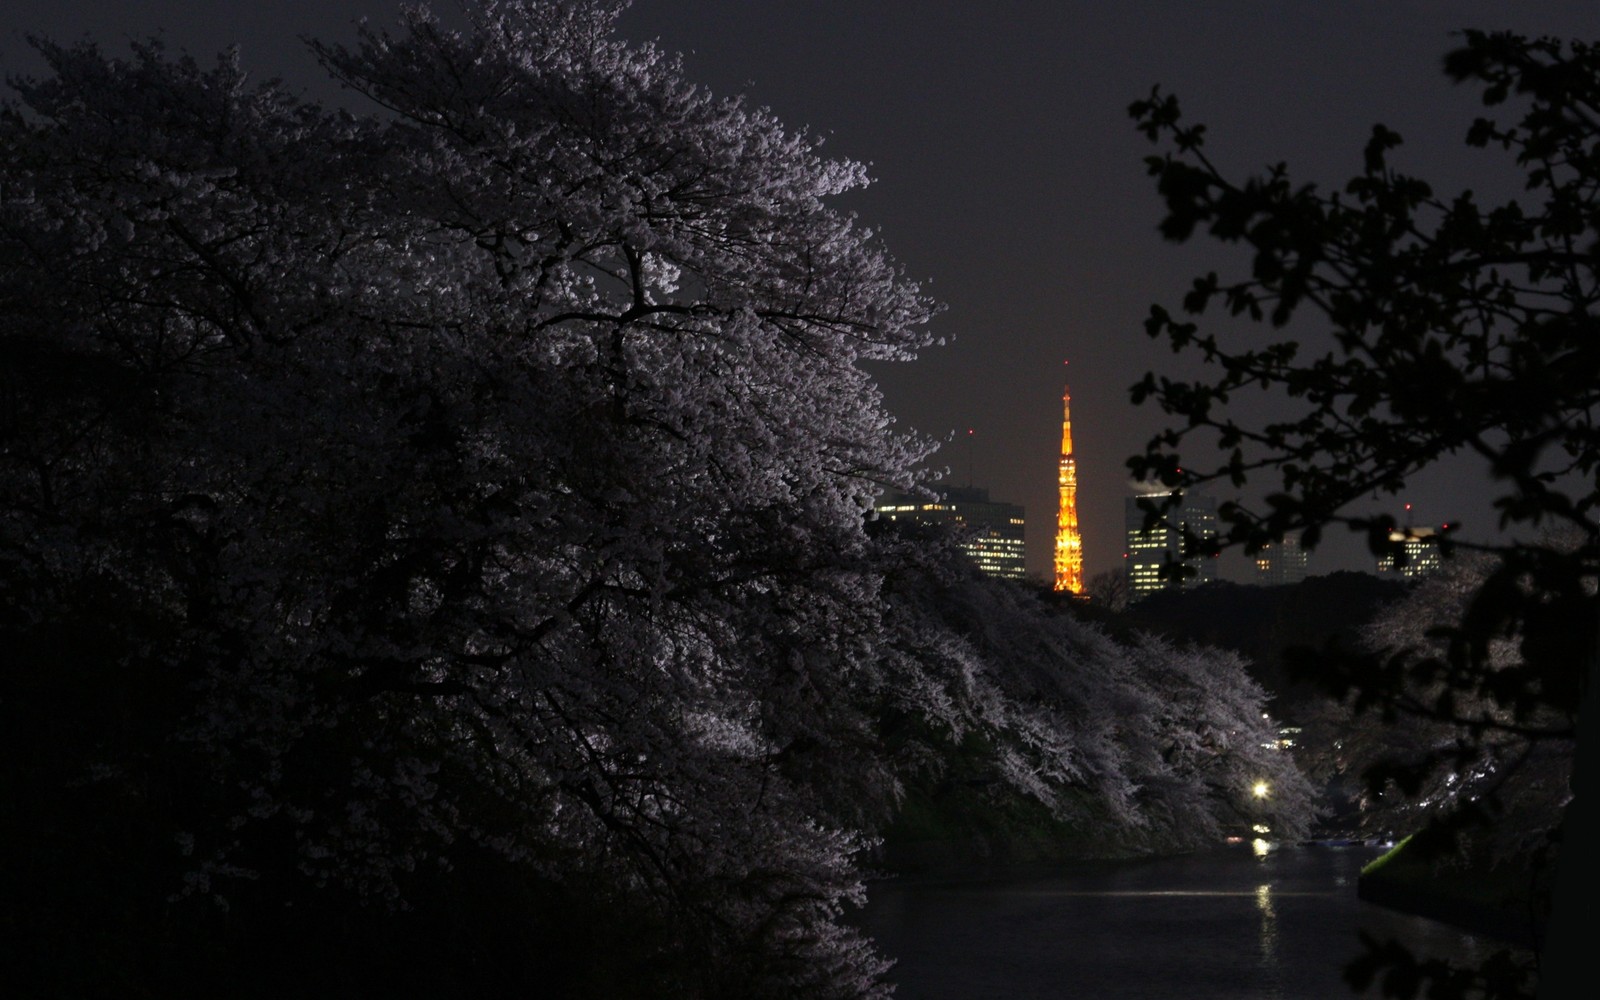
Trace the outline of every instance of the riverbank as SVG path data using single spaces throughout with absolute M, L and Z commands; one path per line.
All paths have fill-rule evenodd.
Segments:
M 1143 858 L 1187 854 L 1223 846 L 1215 843 L 1138 835 L 1098 812 L 1099 805 L 1091 796 L 1070 804 L 1074 820 L 1064 820 L 1038 801 L 983 780 L 948 780 L 932 787 L 913 787 L 909 789 L 874 858 L 874 867 L 897 873 L 936 873 L 968 868 L 1001 868 L 1018 865 Z
M 969 787 L 910 790 L 885 836 L 876 861 L 878 866 L 899 874 L 1045 862 L 1062 862 L 1091 857 L 1117 856 L 1116 846 L 1083 835 L 1082 831 L 1055 818 L 1042 804 L 1018 795 L 988 795 L 983 787 Z
M 1357 894 L 1362 900 L 1530 948 L 1537 948 L 1543 940 L 1549 918 L 1550 869 L 1525 858 L 1495 862 L 1474 854 L 1443 856 L 1432 854 L 1414 838 L 1407 838 L 1364 867 L 1357 881 Z

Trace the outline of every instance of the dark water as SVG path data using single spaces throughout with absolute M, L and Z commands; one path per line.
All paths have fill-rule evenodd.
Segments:
M 890 974 L 900 1000 L 1058 1000 L 1066 998 L 1145 1000 L 1347 1000 L 1358 995 L 1343 981 L 1342 968 L 1361 951 L 1356 930 L 1402 941 L 1418 953 L 1474 962 L 1505 945 L 1357 900 L 1356 875 L 1380 850 L 1366 847 L 1295 847 L 1265 851 L 1242 846 L 1180 858 L 1014 869 L 980 878 L 903 878 L 874 883 L 861 922 L 898 963 Z

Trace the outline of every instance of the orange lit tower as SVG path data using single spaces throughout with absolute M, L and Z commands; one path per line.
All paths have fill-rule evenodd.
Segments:
M 1076 471 L 1071 432 L 1070 401 L 1070 387 L 1066 387 L 1063 394 L 1062 438 L 1058 477 L 1059 497 L 1058 522 L 1055 541 L 1054 568 L 1055 572 L 1054 587 L 1056 591 L 1083 593 L 1082 556 L 1082 543 L 1076 507 Z

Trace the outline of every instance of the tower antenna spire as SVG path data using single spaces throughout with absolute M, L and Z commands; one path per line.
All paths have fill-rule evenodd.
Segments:
M 1065 384 L 1063 393 L 1062 439 L 1058 473 L 1059 504 L 1054 559 L 1054 590 L 1080 594 L 1084 589 L 1082 574 L 1082 543 L 1076 507 L 1076 467 L 1071 433 L 1070 384 Z

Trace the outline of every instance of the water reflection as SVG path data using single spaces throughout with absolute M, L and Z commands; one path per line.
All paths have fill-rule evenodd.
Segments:
M 980 878 L 897 879 L 873 884 L 863 922 L 887 953 L 899 960 L 889 977 L 900 985 L 896 1000 L 1061 1000 L 1086 997 L 1137 1000 L 1350 1000 L 1354 995 L 1342 980 L 1342 968 L 1360 952 L 1356 931 L 1363 928 L 1380 940 L 1397 937 L 1420 952 L 1474 961 L 1500 946 L 1435 923 L 1397 914 L 1356 900 L 1353 886 L 1360 866 L 1381 852 L 1368 848 L 1286 848 L 1261 853 L 1243 843 L 1227 851 L 1172 859 L 1017 869 Z
M 1272 888 L 1270 884 L 1264 884 L 1257 887 L 1255 895 L 1257 909 L 1260 915 L 1259 948 L 1261 966 L 1268 968 L 1275 967 L 1277 963 L 1277 935 L 1276 916 L 1273 904 Z

